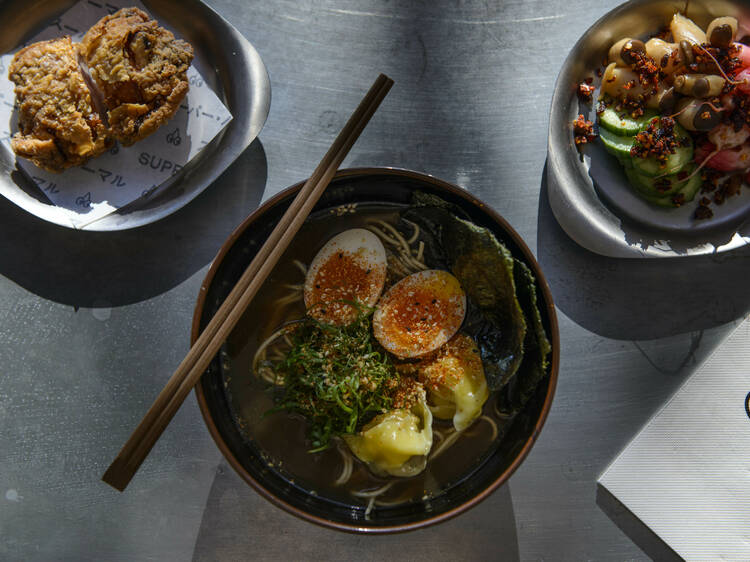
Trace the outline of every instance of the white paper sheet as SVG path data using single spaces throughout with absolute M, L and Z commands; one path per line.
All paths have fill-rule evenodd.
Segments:
M 687 560 L 750 560 L 750 318 L 745 320 L 649 422 L 601 476 L 599 482 L 677 553 Z
M 227 125 L 233 117 L 192 65 L 188 71 L 190 90 L 173 118 L 150 136 L 130 147 L 114 146 L 109 152 L 91 160 L 82 167 L 71 168 L 61 173 L 53 173 L 42 170 L 26 159 L 18 158 L 17 165 L 44 193 L 75 228 L 82 229 L 115 210 L 142 197 L 153 197 L 162 185 L 181 169 Z M 138 0 L 115 0 L 108 2 L 81 0 L 27 43 L 68 35 L 75 41 L 79 40 L 88 28 L 104 16 L 126 6 L 135 6 L 147 11 Z M 7 70 L 14 53 L 0 56 L 0 142 L 2 149 L 12 152 L 9 139 L 16 130 L 17 113 L 14 109 L 14 85 L 9 79 Z

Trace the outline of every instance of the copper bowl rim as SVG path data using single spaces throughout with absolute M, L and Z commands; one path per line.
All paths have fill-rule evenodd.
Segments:
M 538 287 L 543 296 L 549 321 L 552 352 L 548 389 L 541 412 L 532 432 L 511 464 L 492 482 L 484 489 L 473 497 L 445 512 L 434 516 L 399 525 L 373 527 L 342 523 L 316 516 L 286 502 L 270 492 L 244 468 L 232 453 L 220 434 L 213 420 L 200 383 L 195 386 L 195 395 L 204 420 L 216 444 L 224 456 L 237 473 L 265 499 L 295 516 L 321 526 L 347 532 L 373 534 L 391 534 L 419 529 L 448 520 L 477 505 L 507 481 L 527 456 L 537 439 L 548 416 L 556 388 L 559 366 L 559 330 L 555 308 L 549 287 L 533 254 L 517 232 L 510 226 L 508 222 L 490 207 L 460 187 L 430 175 L 409 170 L 389 167 L 346 168 L 338 171 L 332 180 L 370 175 L 384 175 L 418 180 L 456 195 L 488 216 L 510 237 L 523 254 L 527 264 L 533 271 L 537 279 Z M 206 296 L 219 266 L 232 246 L 247 228 L 282 200 L 297 192 L 306 182 L 302 181 L 285 189 L 269 199 L 252 212 L 233 232 L 224 243 L 211 264 L 200 289 L 194 313 L 191 334 L 191 345 L 195 342 L 200 332 L 199 328 Z

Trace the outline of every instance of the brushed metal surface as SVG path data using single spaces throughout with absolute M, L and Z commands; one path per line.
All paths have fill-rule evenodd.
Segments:
M 679 209 L 667 211 L 650 205 L 632 193 L 619 164 L 602 149 L 598 142 L 584 148 L 582 158 L 572 141 L 572 121 L 580 112 L 592 121 L 596 120 L 593 105 L 579 103 L 575 87 L 587 77 L 593 77 L 598 86 L 594 71 L 601 66 L 612 43 L 624 36 L 640 36 L 658 31 L 677 10 L 684 9 L 683 3 L 670 0 L 632 0 L 606 14 L 584 33 L 572 49 L 563 65 L 556 83 L 550 114 L 547 171 L 549 201 L 554 213 L 564 230 L 577 242 L 593 252 L 612 257 L 676 257 L 724 252 L 750 243 L 750 190 L 746 189 L 720 207 L 714 206 L 715 215 L 711 220 L 697 221 L 692 219 L 694 204 L 690 203 Z M 732 15 L 745 22 L 750 14 L 750 4 L 739 2 L 694 0 L 689 5 L 689 15 L 704 27 L 717 15 Z
M 238 157 L 257 136 L 266 120 L 269 111 L 271 94 L 269 78 L 263 62 L 252 44 L 225 19 L 199 0 L 145 0 L 144 4 L 159 22 L 193 44 L 195 56 L 193 63 L 233 114 L 233 120 L 178 175 L 161 185 L 159 194 L 146 201 L 137 200 L 85 227 L 90 231 L 114 231 L 138 227 L 159 220 L 181 208 L 204 190 Z M 15 49 L 26 38 L 73 4 L 76 0 L 57 0 L 49 2 L 38 2 L 32 6 L 22 1 L 5 2 L 0 8 L 0 22 L 4 22 L 0 50 L 4 53 Z M 49 201 L 27 177 L 16 169 L 15 156 L 3 149 L 0 153 L 0 194 L 27 211 L 43 219 L 67 227 L 71 226 L 67 219 L 58 217 Z
M 0 197 L 0 560 L 384 560 L 645 560 L 660 552 L 636 538 L 597 504 L 596 478 L 650 417 L 750 309 L 750 247 L 676 260 L 620 259 L 594 254 L 573 241 L 559 226 L 548 203 L 545 172 L 550 102 L 556 77 L 576 40 L 599 18 L 617 5 L 617 0 L 493 0 L 472 2 L 367 0 L 211 0 L 210 5 L 254 44 L 269 70 L 274 100 L 262 134 L 217 181 L 181 210 L 148 226 L 119 232 L 82 232 L 47 224 Z M 395 78 L 395 86 L 355 146 L 343 166 L 395 166 L 420 170 L 467 188 L 505 217 L 535 252 L 557 304 L 561 339 L 561 366 L 554 404 L 538 442 L 510 482 L 470 512 L 428 530 L 388 537 L 361 537 L 326 530 L 289 516 L 256 494 L 225 464 L 205 428 L 195 401 L 188 399 L 124 495 L 116 493 L 98 480 L 187 349 L 193 308 L 208 264 L 233 229 L 263 200 L 309 175 L 378 71 Z

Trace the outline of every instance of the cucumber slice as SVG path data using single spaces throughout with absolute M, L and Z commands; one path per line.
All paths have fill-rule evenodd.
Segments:
M 655 196 L 641 190 L 639 187 L 642 175 L 638 173 L 635 169 L 631 168 L 632 169 L 625 169 L 625 172 L 628 179 L 635 192 L 641 197 L 650 203 L 660 206 L 667 207 L 674 207 L 672 200 L 672 195 L 664 196 Z
M 624 168 L 629 168 L 627 169 L 633 168 L 632 158 L 630 156 L 624 157 L 626 156 L 618 156 L 617 158 L 620 163 Z
M 686 203 L 692 201 L 695 197 L 699 191 L 702 186 L 703 181 L 699 172 L 684 184 L 684 187 L 677 193 L 681 193 L 684 197 L 684 202 Z
M 617 135 L 606 129 L 600 127 L 599 132 L 599 137 L 603 144 L 606 151 L 616 156 L 621 160 L 630 159 L 630 150 L 634 142 L 634 137 Z
M 643 189 L 643 181 L 653 181 L 652 179 L 642 175 L 635 168 L 626 168 L 625 173 L 632 186 L 638 195 L 650 203 L 660 206 L 667 207 L 676 207 L 672 199 L 678 194 L 682 194 L 684 198 L 684 203 L 692 201 L 702 185 L 702 179 L 698 173 L 686 182 L 680 183 L 681 187 L 666 195 L 657 195 L 650 189 Z
M 654 197 L 662 197 L 674 194 L 682 189 L 686 184 L 685 180 L 681 181 L 678 176 L 683 174 L 675 174 L 657 178 L 650 176 L 646 176 L 635 169 L 629 178 L 631 185 L 642 194 Z M 692 172 L 694 168 L 692 165 L 682 170 L 686 175 Z
M 646 158 L 632 157 L 634 168 L 641 173 L 648 176 L 658 176 L 674 174 L 680 171 L 693 161 L 693 142 L 691 137 L 677 124 L 675 124 L 675 133 L 678 138 L 683 138 L 687 139 L 687 144 L 676 149 L 674 154 L 669 155 L 663 165 L 657 159 L 652 157 Z
M 641 117 L 634 119 L 626 114 L 620 115 L 612 108 L 608 106 L 599 116 L 599 122 L 601 126 L 617 135 L 624 136 L 633 136 L 648 125 L 648 124 L 657 114 L 652 111 L 646 111 Z

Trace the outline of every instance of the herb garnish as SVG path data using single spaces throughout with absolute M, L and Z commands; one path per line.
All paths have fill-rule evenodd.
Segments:
M 280 395 L 276 401 L 277 405 L 271 412 L 282 410 L 300 413 L 309 420 L 309 434 L 314 452 L 326 449 L 334 436 L 354 433 L 377 414 L 392 409 L 400 378 L 392 363 L 374 338 L 371 323 L 372 309 L 360 309 L 360 313 L 350 325 L 336 326 L 320 322 L 309 316 L 297 324 L 289 334 L 292 344 L 284 359 L 273 363 L 271 367 L 283 384 L 279 389 Z

